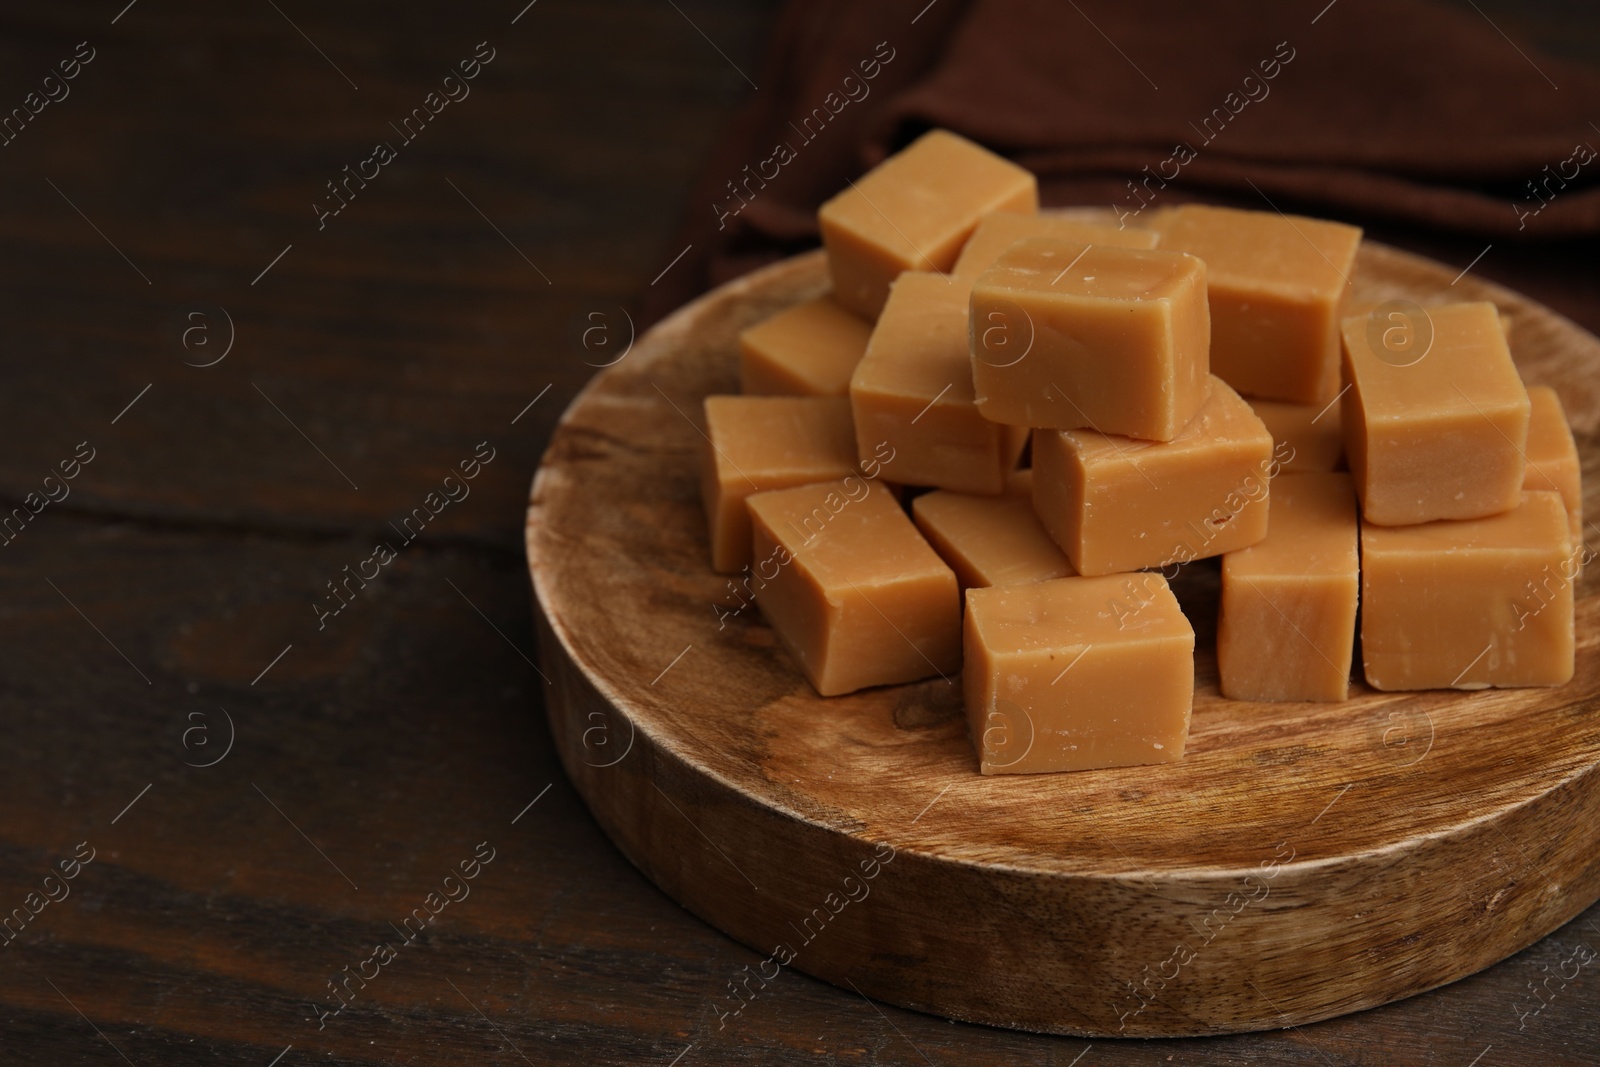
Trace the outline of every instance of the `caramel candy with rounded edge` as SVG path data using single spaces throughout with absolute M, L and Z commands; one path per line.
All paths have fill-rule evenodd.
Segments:
M 1093 223 L 1058 215 L 1001 212 L 985 216 L 964 246 L 952 270 L 953 274 L 974 278 L 992 266 L 1005 251 L 1022 240 L 1035 237 L 1044 237 L 1086 244 L 1147 249 L 1157 248 L 1160 236 L 1152 230 Z
M 1558 492 L 1524 492 L 1516 509 L 1485 518 L 1389 527 L 1363 522 L 1361 555 L 1362 647 L 1366 681 L 1377 690 L 1401 690 L 1562 685 L 1574 672 L 1574 584 L 1580 568 L 1579 552 L 1571 546 L 1567 514 Z
M 948 271 L 981 218 L 996 211 L 1037 213 L 1037 183 L 1032 173 L 951 132 L 933 129 L 824 203 L 818 215 L 835 297 L 841 305 L 869 319 L 877 318 L 888 296 L 890 285 L 902 271 Z
M 963 688 L 969 729 L 983 774 L 1051 772 L 1171 762 L 1183 758 L 1194 688 L 1194 632 L 1161 574 L 1143 574 L 1145 591 L 1135 610 L 1125 606 L 1124 577 L 1067 577 L 1037 583 L 969 589 L 963 633 L 964 659 Z
M 864 354 L 871 331 L 871 324 L 841 307 L 827 294 L 783 311 L 740 333 L 741 392 L 750 395 L 847 396 L 851 375 Z
M 754 590 L 756 603 L 820 696 L 834 696 L 870 686 L 903 683 L 937 675 L 948 678 L 961 669 L 961 596 L 954 574 L 928 546 L 888 490 L 862 477 L 755 494 L 747 499 L 753 526 L 753 556 L 759 582 Z
M 1347 700 L 1359 594 L 1359 522 L 1353 489 L 1346 473 L 1282 473 L 1272 482 L 1267 535 L 1260 543 L 1223 555 L 1217 647 L 1220 691 L 1230 699 L 1257 701 L 1340 701 Z
M 1277 471 L 1273 439 L 1255 413 L 1228 385 L 1213 375 L 1207 403 L 1178 437 L 1164 444 L 1111 436 L 1090 430 L 1036 430 L 1033 440 L 1033 502 L 1041 521 L 1081 575 L 1101 575 L 1186 562 L 1239 549 L 1258 542 L 1266 535 L 1268 484 Z
M 1338 468 L 1343 459 L 1343 441 L 1339 405 L 1330 403 L 1326 405 L 1305 405 L 1263 400 L 1247 400 L 1251 407 L 1273 436 L 1282 471 L 1286 473 L 1315 472 L 1331 472 Z
M 847 398 L 708 396 L 704 402 L 706 444 L 702 451 L 701 490 L 710 530 L 712 567 L 720 573 L 735 573 L 750 562 L 750 523 L 744 500 L 752 493 L 844 477 L 857 469 L 856 442 Z
M 1437 306 L 1412 312 L 1403 328 L 1418 331 L 1402 345 L 1390 343 L 1401 326 L 1388 326 L 1367 316 L 1346 318 L 1343 325 L 1345 391 L 1341 401 L 1345 451 L 1365 520 L 1382 526 L 1490 516 L 1517 507 L 1523 485 L 1530 402 L 1508 350 L 1494 305 L 1478 302 Z
M 1350 299 L 1346 301 L 1342 318 L 1358 316 L 1380 319 L 1385 326 L 1399 326 L 1403 332 L 1410 329 L 1409 316 L 1410 307 L 1420 307 L 1404 300 L 1379 300 L 1369 298 L 1360 300 Z M 1514 328 L 1514 318 L 1512 314 L 1497 307 L 1496 316 L 1509 348 Z
M 916 497 L 912 505 L 913 520 L 933 548 L 955 572 L 963 589 L 1039 581 L 1075 574 L 1068 560 L 1041 525 L 1027 495 L 1010 487 L 1000 496 L 980 496 L 939 490 Z
M 1567 509 L 1574 547 L 1584 542 L 1581 466 L 1575 442 L 1558 395 L 1550 387 L 1536 386 L 1527 389 L 1531 407 L 1526 453 L 1525 490 L 1549 490 L 1559 492 Z
M 1339 391 L 1339 324 L 1362 233 L 1359 228 L 1329 221 L 1277 213 L 1187 204 L 1157 211 L 1149 225 L 1160 234 L 1160 248 L 1191 253 L 1206 262 L 1211 318 L 1211 370 L 1243 395 L 1301 403 L 1328 403 Z
M 1198 411 L 1206 396 L 1210 332 L 1205 267 L 1197 258 L 1181 253 L 1033 238 L 1011 245 L 973 284 L 971 302 L 972 376 L 978 408 L 987 419 L 1010 425 L 1060 429 L 1092 428 L 1101 432 L 1162 441 L 1172 440 Z
M 1001 426 L 982 417 L 975 404 L 967 336 L 969 281 L 926 272 L 906 272 L 896 280 L 863 359 L 852 377 L 850 393 L 860 457 L 864 464 L 885 441 L 894 453 L 885 476 L 899 483 L 983 494 L 1000 494 L 1027 441 L 1027 428 Z

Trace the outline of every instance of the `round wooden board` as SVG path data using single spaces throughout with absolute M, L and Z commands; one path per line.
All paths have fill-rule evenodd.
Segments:
M 1346 704 L 1249 704 L 1219 697 L 1213 651 L 1216 570 L 1190 566 L 1182 595 L 1197 632 L 1196 695 L 1187 758 L 1175 765 L 1037 776 L 979 776 L 955 686 L 939 680 L 819 699 L 753 608 L 718 622 L 737 601 L 710 567 L 698 483 L 702 397 L 738 391 L 736 337 L 741 329 L 826 287 L 823 257 L 813 252 L 742 278 L 678 311 L 595 379 L 565 413 L 534 483 L 526 528 L 552 731 L 566 769 L 601 825 L 633 863 L 677 901 L 766 957 L 729 978 L 712 1008 L 724 1022 L 788 966 L 899 1005 L 990 1025 L 1091 1036 L 1179 1036 L 1284 1027 L 1370 1007 L 1447 983 L 1494 963 L 1555 929 L 1600 896 L 1600 684 L 1594 566 L 1578 591 L 1577 677 L 1562 689 L 1382 694 L 1358 684 Z M 1527 381 L 1559 389 L 1589 465 L 1596 451 L 1600 341 L 1519 295 L 1371 242 L 1357 260 L 1356 299 L 1492 300 L 1512 316 L 1512 347 Z

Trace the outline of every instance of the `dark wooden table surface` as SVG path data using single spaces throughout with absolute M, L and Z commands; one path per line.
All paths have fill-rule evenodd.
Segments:
M 212 6 L 185 0 L 59 0 L 0 12 L 0 115 L 38 91 L 55 97 L 0 144 L 1 501 L 11 518 L 0 532 L 0 917 L 0 1064 L 769 1063 L 1471 1064 L 1600 1063 L 1600 975 L 1567 962 L 1600 945 L 1600 907 L 1487 973 L 1384 1009 L 1296 1030 L 1203 1041 L 1099 1043 L 987 1030 L 882 1006 L 791 971 L 724 1029 L 715 1007 L 733 973 L 759 957 L 684 912 L 625 863 L 594 825 L 555 764 L 542 714 L 521 535 L 526 488 L 555 418 L 594 370 L 578 333 L 600 322 L 615 330 L 676 253 L 685 191 L 759 61 L 773 5 L 726 0 L 568 0 L 323 6 L 278 0 Z M 1600 329 L 1594 243 L 1498 248 L 1476 268 Z M 1509 24 L 1571 54 L 1595 47 L 1592 13 L 1573 32 L 1557 12 Z M 478 75 L 409 139 L 393 128 L 475 55 Z M 1465 264 L 1481 242 L 1381 231 L 1376 235 Z M 419 937 L 398 930 L 413 913 L 430 918 Z M 394 159 L 367 164 L 379 140 L 395 145 Z

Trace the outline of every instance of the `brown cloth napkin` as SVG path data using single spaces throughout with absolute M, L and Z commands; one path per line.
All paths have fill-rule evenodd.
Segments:
M 1275 3 L 1264 0 L 878 0 L 793 0 L 780 17 L 756 90 L 718 147 L 693 196 L 683 240 L 693 248 L 646 296 L 643 316 L 651 322 L 707 287 L 816 243 L 815 208 L 854 177 L 931 126 L 946 126 L 1037 172 L 1046 205 L 1095 204 L 1124 212 L 1196 199 L 1325 215 L 1355 222 L 1398 222 L 1510 240 L 1600 235 L 1600 72 L 1516 44 L 1480 13 L 1422 0 L 1346 0 Z

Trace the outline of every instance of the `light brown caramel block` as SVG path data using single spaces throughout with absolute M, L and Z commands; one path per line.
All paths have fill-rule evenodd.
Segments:
M 1527 490 L 1549 490 L 1559 492 L 1567 509 L 1573 545 L 1581 545 L 1584 540 L 1581 464 L 1574 439 L 1558 396 L 1550 387 L 1536 386 L 1527 389 L 1531 408 L 1525 457 L 1527 461 L 1523 488 Z
M 968 281 L 925 272 L 908 272 L 899 277 L 852 379 L 850 393 L 861 460 L 876 456 L 885 463 L 884 477 L 899 483 L 986 494 L 1001 492 L 1027 441 L 1027 429 L 1002 426 L 985 419 L 976 408 L 968 343 Z M 893 460 L 884 460 L 878 451 L 886 441 Z
M 1141 575 L 1144 598 L 1128 611 L 1123 578 L 1070 578 L 968 591 L 963 635 L 964 663 L 963 688 L 969 728 L 983 774 L 1048 772 L 1172 762 L 1183 757 L 1193 699 L 1194 632 L 1160 574 Z
M 1002 253 L 1021 240 L 1037 237 L 1043 237 L 1089 244 L 1146 249 L 1158 247 L 1159 235 L 1151 230 L 1091 223 L 1059 216 L 1021 214 L 1013 212 L 1000 212 L 984 217 L 963 247 L 951 273 L 968 277 L 976 277 L 995 263 Z
M 1374 298 L 1352 299 L 1346 301 L 1343 312 L 1343 318 L 1359 316 L 1381 319 L 1384 328 L 1398 327 L 1397 342 L 1394 346 L 1396 356 L 1401 355 L 1408 342 L 1407 337 L 1413 330 L 1414 313 L 1423 306 L 1412 301 L 1400 299 L 1379 300 Z M 1511 313 L 1497 306 L 1496 315 L 1509 347 L 1514 329 L 1514 319 Z
M 1100 575 L 1185 562 L 1242 548 L 1260 541 L 1266 534 L 1268 483 L 1277 471 L 1272 437 L 1248 405 L 1221 380 L 1213 377 L 1207 403 L 1178 437 L 1166 443 L 1140 441 L 1083 430 L 1036 430 L 1033 440 L 1033 504 L 1044 525 L 1081 575 Z
M 978 407 L 987 419 L 1010 425 L 1060 429 L 1091 428 L 1107 433 L 1164 441 L 1174 438 L 1205 401 L 1210 334 L 1205 267 L 1197 258 L 1181 253 L 1085 244 L 1048 238 L 1031 238 L 1010 246 L 973 284 L 971 303 L 972 374 Z
M 1344 377 L 1349 386 L 1341 400 L 1345 451 L 1365 520 L 1382 525 L 1414 524 L 1439 519 L 1467 519 L 1495 514 L 1516 507 L 1523 484 L 1530 403 L 1510 354 L 1493 304 L 1481 302 L 1430 307 L 1417 327 L 1432 340 L 1420 353 L 1410 344 L 1398 357 L 1369 317 L 1348 317 L 1343 325 Z
M 820 695 L 833 696 L 872 686 L 907 682 L 936 675 L 951 677 L 959 670 L 961 597 L 955 576 L 923 539 L 890 493 L 867 479 L 854 478 L 756 494 L 747 500 L 753 524 L 753 554 L 762 582 L 754 591 L 756 603 Z
M 847 396 L 851 374 L 864 354 L 872 325 L 843 308 L 826 295 L 795 305 L 740 334 L 741 392 L 751 395 Z
M 1274 438 L 1282 472 L 1328 472 L 1336 469 L 1343 458 L 1343 441 L 1339 408 L 1338 404 L 1306 405 L 1256 399 L 1247 401 Z
M 708 520 L 713 569 L 724 574 L 738 571 L 750 562 L 750 523 L 744 502 L 751 493 L 841 478 L 857 469 L 856 442 L 847 398 L 709 396 L 704 401 L 706 447 L 702 451 L 701 488 Z
M 1283 473 L 1271 484 L 1268 535 L 1258 544 L 1224 555 L 1217 646 L 1221 693 L 1232 699 L 1255 701 L 1342 701 L 1347 699 L 1359 594 L 1359 524 L 1353 487 L 1346 473 Z
M 1041 525 L 1027 496 L 1009 487 L 1000 496 L 980 496 L 940 490 L 922 495 L 913 500 L 913 521 L 939 555 L 953 568 L 963 589 L 1039 581 L 1075 574 L 1068 560 Z
M 1184 205 L 1158 212 L 1150 226 L 1160 234 L 1160 248 L 1194 254 L 1206 262 L 1211 315 L 1211 370 L 1244 395 L 1302 403 L 1327 403 L 1339 390 L 1339 321 L 1361 235 L 1360 228 L 1318 219 L 1198 205 Z
M 1433 335 L 1427 309 L 1412 301 L 1404 299 L 1379 300 L 1368 298 L 1347 301 L 1341 322 L 1341 345 L 1343 330 L 1348 328 L 1350 318 L 1361 318 L 1370 346 L 1375 346 L 1384 360 L 1390 364 L 1405 365 L 1420 360 L 1432 346 Z M 1500 319 L 1502 331 L 1509 338 L 1504 316 L 1496 316 Z
M 1574 668 L 1574 583 L 1581 563 L 1571 547 L 1566 511 L 1557 492 L 1529 492 L 1514 510 L 1486 518 L 1391 527 L 1362 523 L 1362 642 L 1365 676 L 1370 686 L 1382 690 L 1560 685 L 1571 678 Z
M 844 307 L 875 320 L 884 305 L 891 282 L 903 271 L 949 271 L 981 218 L 996 211 L 1037 213 L 1037 182 L 1030 172 L 953 133 L 934 129 L 822 204 L 819 221 L 835 297 Z

